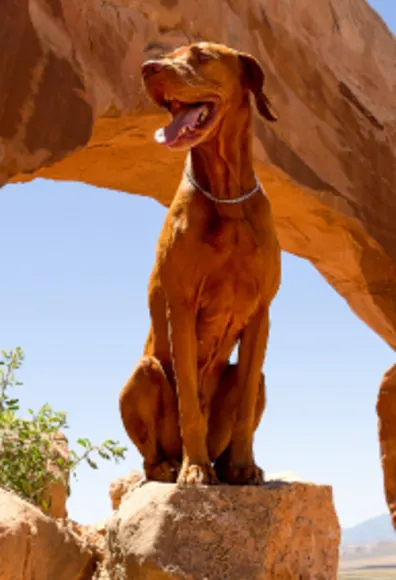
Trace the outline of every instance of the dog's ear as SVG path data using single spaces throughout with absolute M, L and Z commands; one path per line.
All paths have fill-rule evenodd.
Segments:
M 263 88 L 265 77 L 264 73 L 259 63 L 253 56 L 244 53 L 240 53 L 239 58 L 242 68 L 242 81 L 244 86 L 251 91 L 255 98 L 256 105 L 259 113 L 269 121 L 276 121 L 278 118 L 266 94 L 264 93 Z

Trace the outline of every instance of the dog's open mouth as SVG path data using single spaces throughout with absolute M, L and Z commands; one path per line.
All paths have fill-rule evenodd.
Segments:
M 192 145 L 196 141 L 209 129 L 213 122 L 215 117 L 216 106 L 214 102 L 183 103 L 179 101 L 174 100 L 172 101 L 163 101 L 160 105 L 167 108 L 171 113 L 173 118 L 170 124 L 157 130 L 153 138 L 159 143 L 171 147 Z

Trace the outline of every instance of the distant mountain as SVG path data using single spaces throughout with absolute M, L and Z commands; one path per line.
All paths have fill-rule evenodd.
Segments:
M 385 514 L 380 516 L 367 520 L 355 526 L 348 528 L 342 530 L 341 542 L 341 546 L 344 547 L 352 545 L 365 544 L 379 542 L 396 542 L 396 533 L 393 529 L 390 516 Z

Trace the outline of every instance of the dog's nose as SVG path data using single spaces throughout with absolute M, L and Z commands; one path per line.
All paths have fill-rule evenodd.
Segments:
M 142 64 L 142 74 L 144 78 L 147 78 L 162 71 L 164 69 L 164 65 L 159 61 L 153 60 L 149 60 Z

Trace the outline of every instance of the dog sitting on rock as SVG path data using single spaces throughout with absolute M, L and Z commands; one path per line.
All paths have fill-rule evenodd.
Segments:
M 260 485 L 264 474 L 254 461 L 253 438 L 265 407 L 265 384 L 261 369 L 265 358 L 269 329 L 269 309 L 280 283 L 280 251 L 269 201 L 256 178 L 252 158 L 252 96 L 259 114 L 272 123 L 277 118 L 263 89 L 265 73 L 253 57 L 222 45 L 203 42 L 180 48 L 160 59 L 143 63 L 142 73 L 146 90 L 155 103 L 169 111 L 172 119 L 167 127 L 158 129 L 155 136 L 157 142 L 172 149 L 188 151 L 183 177 L 167 214 L 157 247 L 156 261 L 150 279 L 148 292 L 151 326 L 142 358 L 120 394 L 120 411 L 126 431 L 144 458 L 146 479 L 184 484 L 214 484 L 218 482 Z M 230 364 L 229 357 L 238 344 L 238 363 Z

